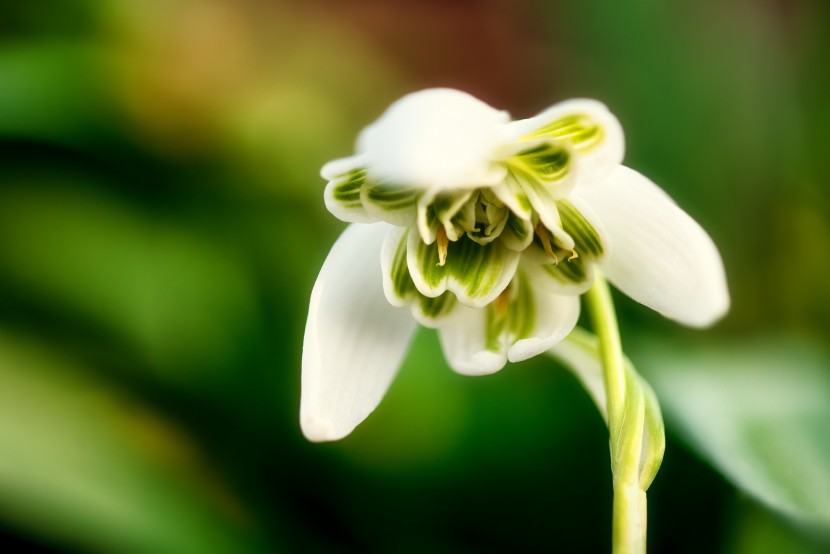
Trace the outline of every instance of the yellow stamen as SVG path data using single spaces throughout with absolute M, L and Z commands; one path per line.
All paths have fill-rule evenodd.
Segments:
M 439 226 L 436 237 L 437 245 L 438 249 L 439 261 L 438 266 L 444 266 L 446 262 L 447 255 L 448 249 L 448 238 L 444 226 Z
M 554 260 L 554 264 L 557 265 L 559 260 L 553 250 L 551 242 L 551 236 L 549 231 L 540 223 L 538 223 L 535 230 L 537 235 L 542 243 L 542 245 L 546 253 L 551 256 Z
M 571 254 L 572 254 L 568 259 L 569 262 L 573 260 L 578 258 L 579 256 L 576 250 L 571 250 Z

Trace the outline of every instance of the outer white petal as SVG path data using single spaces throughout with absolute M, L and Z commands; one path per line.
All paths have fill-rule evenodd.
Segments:
M 493 373 L 501 369 L 507 363 L 507 335 L 499 337 L 499 351 L 488 350 L 486 343 L 486 318 L 487 308 L 472 308 L 459 304 L 454 309 L 451 315 L 442 321 L 439 334 L 446 359 L 453 370 L 464 375 L 484 375 Z
M 512 362 L 519 362 L 533 357 L 546 351 L 558 343 L 572 331 L 578 321 L 580 310 L 579 296 L 550 294 L 538 287 L 534 287 L 536 323 L 530 336 L 521 338 L 512 345 L 508 352 L 508 360 Z
M 662 189 L 636 171 L 619 165 L 597 187 L 587 187 L 580 190 L 580 195 L 593 209 L 603 222 L 614 248 L 612 255 L 602 267 L 607 276 L 617 287 L 637 301 L 672 319 L 690 326 L 701 327 L 712 324 L 726 313 L 730 304 L 723 263 L 716 247 L 709 236 L 692 218 L 676 205 Z
M 602 130 L 602 139 L 598 144 L 588 141 L 582 144 L 574 143 L 575 151 L 579 159 L 580 183 L 584 184 L 596 182 L 615 165 L 622 162 L 625 148 L 624 135 L 618 119 L 599 101 L 588 99 L 573 99 L 553 105 L 534 117 L 514 122 L 509 125 L 511 138 L 515 140 L 528 136 L 549 124 L 570 116 L 586 116 L 588 120 L 599 125 Z M 569 137 L 565 135 L 557 139 L 571 142 Z
M 312 292 L 304 340 L 302 361 L 301 426 L 306 437 L 313 441 L 337 440 L 347 435 L 378 405 L 400 366 L 416 326 L 408 309 L 391 307 L 384 296 L 380 263 L 381 244 L 391 226 L 379 223 L 370 225 L 350 225 L 334 245 L 321 270 Z
M 496 149 L 503 143 L 509 114 L 497 110 L 465 93 L 450 89 L 429 89 L 407 95 L 391 105 L 379 119 L 361 132 L 356 149 L 367 157 L 373 176 L 385 182 L 421 187 L 448 188 L 495 185 L 504 177 L 505 170 L 501 165 L 492 163 Z

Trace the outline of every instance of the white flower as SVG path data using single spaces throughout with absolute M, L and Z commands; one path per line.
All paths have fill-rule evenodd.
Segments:
M 301 426 L 306 437 L 315 441 L 336 440 L 348 434 L 377 406 L 395 375 L 418 323 L 437 328 L 448 363 L 461 374 L 487 374 L 550 349 L 573 330 L 579 315 L 579 296 L 591 286 L 596 264 L 622 292 L 669 318 L 691 326 L 710 325 L 728 310 L 729 300 L 721 258 L 709 235 L 658 187 L 638 172 L 620 165 L 625 149 L 619 121 L 598 101 L 573 100 L 558 104 L 529 119 L 511 122 L 509 116 L 464 93 L 448 89 L 430 89 L 405 96 L 358 136 L 356 156 L 328 163 L 321 172 L 329 182 L 325 192 L 326 207 L 337 217 L 351 223 L 334 245 L 313 288 L 304 340 L 301 409 Z

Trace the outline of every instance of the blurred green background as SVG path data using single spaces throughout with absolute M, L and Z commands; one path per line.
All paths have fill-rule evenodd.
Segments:
M 319 266 L 343 225 L 325 212 L 318 170 L 325 161 L 351 153 L 355 133 L 406 92 L 432 86 L 459 87 L 520 118 L 573 96 L 600 98 L 618 115 L 627 133 L 627 163 L 657 181 L 711 233 L 725 258 L 734 309 L 715 329 L 699 332 L 681 328 L 617 295 L 627 353 L 654 385 L 665 409 L 669 441 L 663 467 L 649 494 L 651 552 L 809 553 L 830 551 L 830 154 L 830 4 L 823 0 L 448 1 L 72 0 L 0 3 L 0 551 L 93 552 L 606 552 L 610 546 L 611 497 L 607 431 L 587 395 L 565 369 L 542 357 L 475 380 L 450 372 L 432 331 L 421 331 L 398 379 L 377 411 L 344 442 L 322 445 L 307 444 L 298 428 L 300 353 L 308 298 Z

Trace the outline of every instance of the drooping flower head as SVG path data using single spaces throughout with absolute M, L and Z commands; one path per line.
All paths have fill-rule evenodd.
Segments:
M 709 325 L 727 311 L 729 301 L 721 259 L 709 236 L 652 182 L 622 165 L 624 147 L 622 130 L 616 118 L 599 101 L 574 100 L 555 105 L 533 118 L 517 121 L 465 93 L 448 89 L 430 89 L 405 96 L 359 134 L 355 156 L 330 162 L 323 169 L 326 207 L 337 217 L 352 224 L 334 246 L 313 290 L 304 346 L 301 418 L 304 433 L 312 440 L 333 440 L 348 434 L 378 404 L 398 368 L 415 327 L 414 321 L 438 330 L 447 360 L 453 369 L 464 374 L 487 374 L 550 349 L 573 329 L 579 316 L 579 296 L 591 286 L 596 265 L 630 297 L 681 323 L 696 326 Z

